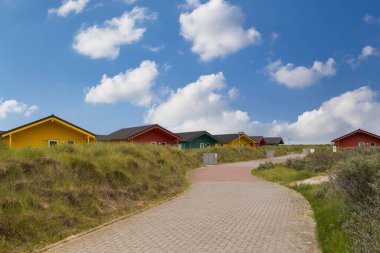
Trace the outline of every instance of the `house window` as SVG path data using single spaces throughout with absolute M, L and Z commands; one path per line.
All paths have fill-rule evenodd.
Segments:
M 69 140 L 67 143 L 70 145 L 74 145 L 75 143 L 75 141 L 73 140 Z
M 58 140 L 50 140 L 48 141 L 48 145 L 49 147 L 53 146 L 57 146 L 58 144 Z
M 366 143 L 364 142 L 360 142 L 359 141 L 358 146 L 361 148 L 365 147 Z
M 165 146 L 167 146 L 167 142 L 161 142 L 160 145 Z
M 157 145 L 157 142 L 150 142 L 150 144 Z
M 372 146 L 376 146 L 376 144 L 374 143 L 369 144 Z
M 205 148 L 205 144 L 204 143 L 200 143 L 200 147 L 201 149 Z

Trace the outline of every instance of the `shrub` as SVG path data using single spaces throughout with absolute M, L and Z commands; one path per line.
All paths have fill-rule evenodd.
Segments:
M 275 167 L 275 165 L 271 162 L 264 162 L 266 163 L 261 163 L 257 168 L 257 170 L 262 170 L 271 169 Z
M 353 239 L 353 245 L 355 252 L 380 252 L 380 165 L 380 158 L 371 151 L 340 162 L 336 165 L 333 182 L 337 192 L 344 196 L 346 201 L 346 207 L 350 209 L 352 214 L 352 218 L 347 224 L 347 229 Z

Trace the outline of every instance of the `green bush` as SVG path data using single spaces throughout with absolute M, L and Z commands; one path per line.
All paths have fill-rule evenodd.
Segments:
M 261 163 L 257 168 L 257 170 L 262 170 L 271 169 L 275 167 L 275 165 L 271 162 L 264 162 L 266 163 Z
M 341 161 L 336 165 L 333 180 L 335 188 L 346 200 L 346 208 L 352 213 L 351 218 L 347 223 L 347 230 L 353 239 L 353 247 L 356 252 L 380 252 L 380 164 L 380 156 L 372 151 L 355 156 L 345 161 Z

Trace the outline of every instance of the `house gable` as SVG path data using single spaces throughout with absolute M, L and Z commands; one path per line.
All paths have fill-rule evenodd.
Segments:
M 6 132 L 1 135 L 1 139 L 7 141 L 11 147 L 28 147 L 26 146 L 41 147 L 48 146 L 48 141 L 55 141 L 59 144 L 68 143 L 88 143 L 93 141 L 96 139 L 95 135 L 66 121 L 63 120 L 53 115 L 42 119 L 19 127 Z
M 380 136 L 378 136 L 372 133 L 359 129 L 343 136 L 333 140 L 332 142 L 338 147 L 345 148 L 351 148 L 361 146 L 380 146 Z

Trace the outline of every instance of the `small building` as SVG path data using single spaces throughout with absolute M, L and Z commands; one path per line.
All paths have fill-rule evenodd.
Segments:
M 277 146 L 283 144 L 284 144 L 284 142 L 282 138 L 283 137 L 264 137 L 265 146 L 266 145 L 273 146 Z
M 237 147 L 241 146 L 252 147 L 256 147 L 256 141 L 244 133 L 239 133 L 241 134 L 232 134 L 214 135 L 214 136 L 221 141 L 221 146 L 226 146 Z
M 249 136 L 254 140 L 255 140 L 257 148 L 259 146 L 262 146 L 266 144 L 263 136 Z
M 132 142 L 149 143 L 157 145 L 170 146 L 178 146 L 182 138 L 159 125 L 155 124 L 154 125 L 150 125 L 127 128 L 121 129 L 108 135 L 98 135 L 98 141 L 119 142 Z
M 344 148 L 365 147 L 373 147 L 380 146 L 380 136 L 377 135 L 363 130 L 359 129 L 357 130 L 340 137 L 333 140 L 332 141 L 333 145 L 334 145 L 339 148 Z
M 175 134 L 179 136 L 182 138 L 181 143 L 181 148 L 184 149 L 191 149 L 193 148 L 200 149 L 208 147 L 215 146 L 215 144 L 221 143 L 221 141 L 217 138 L 206 131 L 197 131 L 195 132 L 187 132 L 177 133 Z
M 60 118 L 54 115 L 52 115 L 47 117 L 13 129 L 0 134 L 1 140 L 7 142 L 11 148 L 34 147 L 42 147 L 59 145 L 64 144 L 83 144 L 92 142 L 96 140 L 96 136 L 92 133 Z

